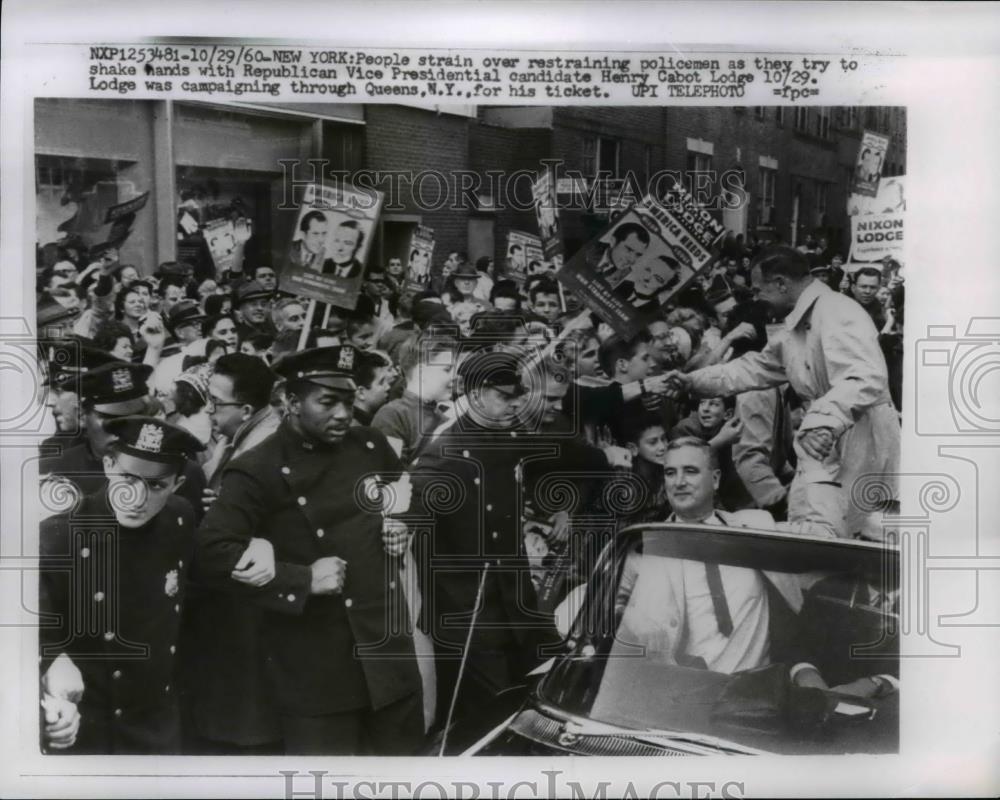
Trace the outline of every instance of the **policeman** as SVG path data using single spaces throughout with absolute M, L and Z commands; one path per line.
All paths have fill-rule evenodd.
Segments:
M 113 437 L 106 425 L 117 417 L 146 414 L 149 407 L 149 391 L 147 381 L 153 369 L 148 365 L 114 361 L 86 372 L 80 379 L 80 396 L 85 441 L 64 451 L 61 455 L 42 459 L 39 468 L 41 474 L 72 483 L 82 495 L 97 493 L 106 481 L 102 460 Z M 184 465 L 185 482 L 179 487 L 181 496 L 188 500 L 200 519 L 202 496 L 206 483 L 202 469 L 193 461 Z
M 55 456 L 70 448 L 83 443 L 86 437 L 80 406 L 80 380 L 87 371 L 117 360 L 114 356 L 100 349 L 90 346 L 80 339 L 69 337 L 65 341 L 47 343 L 42 347 L 41 358 L 46 365 L 43 385 L 46 389 L 46 406 L 50 408 L 56 425 L 57 432 L 43 441 L 39 451 L 43 457 Z
M 102 467 L 110 480 L 95 493 L 84 497 L 77 509 L 45 519 L 40 530 L 40 609 L 53 616 L 54 625 L 41 625 L 41 699 L 45 717 L 42 733 L 43 746 L 50 751 L 93 754 L 165 754 L 177 752 L 179 744 L 179 717 L 172 678 L 186 573 L 193 553 L 195 522 L 190 503 L 174 495 L 184 480 L 181 473 L 187 460 L 204 447 L 190 433 L 155 418 L 136 416 L 110 420 L 107 431 L 115 437 L 102 458 Z
M 230 578 L 265 609 L 263 625 L 264 646 L 287 754 L 405 754 L 415 752 L 424 734 L 421 685 L 395 556 L 401 552 L 396 537 L 385 535 L 378 485 L 399 475 L 400 463 L 382 433 L 351 425 L 355 388 L 353 377 L 356 351 L 351 345 L 310 349 L 286 356 L 274 368 L 286 380 L 289 414 L 277 431 L 251 450 L 228 463 L 218 497 L 207 514 L 198 535 L 198 569 L 210 578 Z
M 432 529 L 429 544 L 420 538 L 414 546 L 423 576 L 423 623 L 433 636 L 436 652 L 437 724 L 445 724 L 459 674 L 464 649 L 482 584 L 481 600 L 458 694 L 455 720 L 474 712 L 500 691 L 520 683 L 527 671 L 541 660 L 540 645 L 552 641 L 554 632 L 547 620 L 534 614 L 537 603 L 521 531 L 521 461 L 558 455 L 558 445 L 528 436 L 518 417 L 525 390 L 520 377 L 521 359 L 512 352 L 483 350 L 470 355 L 458 369 L 466 390 L 467 410 L 447 426 L 441 426 L 411 466 L 413 485 L 413 514 L 427 518 Z

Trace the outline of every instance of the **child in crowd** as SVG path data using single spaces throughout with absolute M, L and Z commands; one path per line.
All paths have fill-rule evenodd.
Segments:
M 707 442 L 717 453 L 721 474 L 717 497 L 720 505 L 725 509 L 731 511 L 755 507 L 753 500 L 739 476 L 732 459 L 732 445 L 740 439 L 741 427 L 739 418 L 735 416 L 735 396 L 702 398 L 693 412 L 670 431 L 670 439 L 692 436 Z
M 663 521 L 670 512 L 665 493 L 664 462 L 668 440 L 662 419 L 657 413 L 646 412 L 637 415 L 626 422 L 624 429 L 625 444 L 632 456 L 632 473 L 641 479 L 646 488 L 645 501 L 640 509 L 628 519 L 629 523 L 644 521 Z

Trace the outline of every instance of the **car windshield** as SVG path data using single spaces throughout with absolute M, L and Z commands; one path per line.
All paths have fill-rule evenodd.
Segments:
M 653 729 L 710 735 L 747 746 L 780 752 L 893 751 L 898 745 L 896 684 L 879 676 L 898 677 L 898 556 L 895 547 L 834 540 L 822 540 L 705 526 L 656 525 L 626 531 L 605 551 L 584 591 L 567 643 L 568 652 L 539 685 L 539 699 L 567 714 L 632 729 Z M 881 695 L 892 693 L 896 705 L 887 704 Z M 842 721 L 852 719 L 846 740 Z

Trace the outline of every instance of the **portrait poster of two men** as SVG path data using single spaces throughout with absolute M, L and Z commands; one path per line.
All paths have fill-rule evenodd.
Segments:
M 342 308 L 354 309 L 363 282 L 364 270 L 383 199 L 382 194 L 374 191 L 361 191 L 349 186 L 308 185 L 303 196 L 294 234 L 279 281 L 281 290 Z

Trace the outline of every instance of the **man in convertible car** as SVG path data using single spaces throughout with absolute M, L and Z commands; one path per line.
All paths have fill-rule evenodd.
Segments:
M 775 612 L 799 612 L 803 603 L 803 588 L 797 575 L 677 558 L 643 556 L 637 551 L 629 553 L 618 588 L 617 609 L 622 616 L 616 640 L 643 646 L 649 655 L 657 655 L 682 666 L 700 667 L 727 674 L 766 665 L 772 660 L 771 625 Z M 720 472 L 714 451 L 702 440 L 684 436 L 669 443 L 665 459 L 666 493 L 674 512 L 667 521 L 766 529 L 781 529 L 768 512 L 760 510 L 727 512 L 715 509 L 715 493 L 719 484 Z

